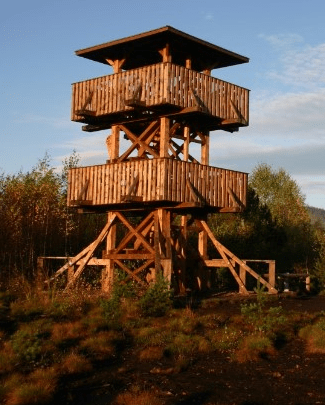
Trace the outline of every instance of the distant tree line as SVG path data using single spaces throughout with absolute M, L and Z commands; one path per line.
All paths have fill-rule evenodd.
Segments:
M 77 166 L 79 162 L 78 156 L 75 152 L 64 161 L 62 170 L 59 174 L 50 164 L 50 159 L 47 155 L 29 172 L 10 175 L 0 172 L 0 278 L 2 283 L 19 274 L 32 279 L 36 274 L 37 256 L 73 256 L 95 239 L 103 226 L 106 215 L 79 215 L 75 210 L 67 208 L 66 203 L 68 169 Z M 210 216 L 210 225 L 217 238 L 240 258 L 253 259 L 272 259 L 277 261 L 277 272 L 307 272 L 312 275 L 316 289 L 325 289 L 325 228 L 323 222 L 312 217 L 297 183 L 283 169 L 275 170 L 265 164 L 259 164 L 250 175 L 247 210 L 240 214 L 215 214 Z

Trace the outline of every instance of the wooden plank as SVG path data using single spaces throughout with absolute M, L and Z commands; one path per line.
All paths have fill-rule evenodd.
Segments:
M 155 255 L 152 253 L 131 253 L 133 252 L 127 253 L 110 253 L 110 252 L 105 255 L 105 259 L 116 260 L 150 260 L 148 259 L 154 260 Z

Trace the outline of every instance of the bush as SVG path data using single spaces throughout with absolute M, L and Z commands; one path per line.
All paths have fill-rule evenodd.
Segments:
M 164 316 L 172 307 L 172 292 L 169 287 L 169 282 L 165 279 L 163 275 L 159 275 L 154 283 L 151 285 L 149 287 L 141 298 L 139 302 L 140 307 L 144 316 L 148 316 L 157 317 Z

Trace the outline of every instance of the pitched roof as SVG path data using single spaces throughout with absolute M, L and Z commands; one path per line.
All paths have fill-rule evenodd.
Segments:
M 116 60 L 117 59 L 127 59 L 123 65 L 123 70 L 129 70 L 161 62 L 161 56 L 158 51 L 164 48 L 168 42 L 170 46 L 173 64 L 174 63 L 184 66 L 187 58 L 192 58 L 192 69 L 198 71 L 225 67 L 248 62 L 248 58 L 225 49 L 178 30 L 170 26 L 167 26 L 157 29 L 90 47 L 76 51 L 76 55 L 102 63 L 107 64 L 106 59 Z

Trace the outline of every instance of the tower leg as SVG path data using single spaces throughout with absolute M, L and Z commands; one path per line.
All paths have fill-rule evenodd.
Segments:
M 105 292 L 110 292 L 112 288 L 114 281 L 114 261 L 110 259 L 108 263 L 105 267 L 102 272 L 102 277 L 101 281 L 102 291 Z M 116 248 L 116 240 L 117 224 L 113 225 L 108 233 L 106 241 L 106 253 L 109 257 L 109 252 Z M 113 213 L 109 211 L 108 216 L 108 221 L 112 220 Z

